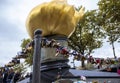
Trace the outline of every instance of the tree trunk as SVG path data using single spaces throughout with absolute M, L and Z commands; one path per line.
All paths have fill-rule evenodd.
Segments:
M 82 60 L 81 63 L 81 67 L 84 68 L 85 68 L 85 60 Z
M 81 66 L 84 70 L 85 66 L 85 59 L 84 54 L 84 50 L 82 48 L 81 54 L 82 52 L 83 57 L 82 55 L 81 64 Z
M 115 59 L 116 59 L 115 50 L 114 46 L 114 42 L 110 43 L 112 44 L 113 54 Z

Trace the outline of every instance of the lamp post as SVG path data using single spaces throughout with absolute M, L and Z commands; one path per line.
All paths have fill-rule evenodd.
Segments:
M 33 72 L 32 79 L 32 83 L 40 83 L 41 79 L 41 71 L 40 73 L 41 60 L 40 61 L 41 57 L 41 42 L 42 36 L 41 38 L 42 31 L 40 30 L 36 30 L 34 34 L 34 48 L 33 61 Z

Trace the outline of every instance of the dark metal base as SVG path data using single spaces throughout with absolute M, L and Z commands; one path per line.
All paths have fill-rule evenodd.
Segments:
M 68 60 L 59 60 L 55 61 L 47 62 L 41 64 L 41 83 L 51 83 L 56 80 L 60 78 L 59 77 L 63 75 L 66 76 L 71 76 L 73 75 L 69 72 L 70 66 L 67 64 Z

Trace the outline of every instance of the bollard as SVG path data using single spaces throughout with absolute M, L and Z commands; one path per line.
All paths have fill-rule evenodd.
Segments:
M 33 61 L 33 70 L 32 79 L 32 83 L 40 83 L 41 79 L 41 74 L 40 70 L 41 62 L 41 43 L 42 35 L 41 37 L 42 31 L 40 30 L 36 30 L 34 34 L 34 48 Z

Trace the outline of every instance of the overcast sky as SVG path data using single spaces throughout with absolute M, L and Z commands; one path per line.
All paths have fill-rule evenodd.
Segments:
M 16 56 L 17 52 L 21 50 L 20 45 L 22 43 L 22 39 L 26 38 L 30 38 L 29 37 L 26 31 L 25 24 L 26 18 L 28 14 L 32 8 L 39 4 L 51 0 L 0 0 L 0 11 L 1 9 L 0 16 L 0 66 L 4 66 L 6 64 L 13 59 L 11 58 L 15 56 Z M 97 1 L 99 0 L 68 0 L 68 3 L 77 7 L 82 5 L 88 10 L 97 9 Z M 111 46 L 108 45 L 110 44 L 104 44 L 103 48 L 96 50 L 96 51 L 93 55 L 93 56 L 106 57 L 104 56 L 112 57 L 113 55 L 112 51 Z M 117 56 L 120 55 L 120 48 L 118 48 L 118 45 L 120 44 L 116 44 L 116 52 Z

